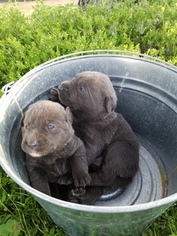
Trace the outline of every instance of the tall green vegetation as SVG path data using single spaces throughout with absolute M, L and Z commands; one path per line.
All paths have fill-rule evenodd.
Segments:
M 52 58 L 73 52 L 93 49 L 122 49 L 126 50 L 137 51 L 158 57 L 174 64 L 177 64 L 176 56 L 177 54 L 177 4 L 173 1 L 164 1 L 160 0 L 153 2 L 143 0 L 136 3 L 133 1 L 128 0 L 119 2 L 113 1 L 111 4 L 105 3 L 101 5 L 92 5 L 88 6 L 86 12 L 80 8 L 69 5 L 53 8 L 45 6 L 42 4 L 35 8 L 33 14 L 29 16 L 25 16 L 15 7 L 8 11 L 4 9 L 0 9 L 0 62 L 1 66 L 0 75 L 0 87 L 10 81 L 19 79 L 25 73 L 34 67 Z

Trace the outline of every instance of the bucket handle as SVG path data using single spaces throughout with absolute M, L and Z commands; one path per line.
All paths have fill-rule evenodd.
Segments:
M 8 94 L 12 87 L 15 83 L 14 81 L 11 82 L 3 86 L 2 89 L 1 88 L 3 94 L 6 95 Z M 16 103 L 18 108 L 20 112 L 22 117 L 23 117 L 23 111 L 18 102 L 15 95 L 14 96 L 13 92 L 9 93 L 12 95 L 15 102 Z
M 13 81 L 11 82 L 10 82 L 7 84 L 3 86 L 1 90 L 4 95 L 7 95 L 14 84 L 16 82 Z

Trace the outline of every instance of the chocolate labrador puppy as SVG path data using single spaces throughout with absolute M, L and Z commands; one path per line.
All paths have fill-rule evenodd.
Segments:
M 91 179 L 90 186 L 94 187 L 88 187 L 86 192 L 83 196 L 79 196 L 77 199 L 78 203 L 86 204 L 96 200 L 101 195 L 105 186 L 110 186 L 113 188 L 125 188 L 130 183 L 137 172 L 139 167 L 139 141 L 129 125 L 121 114 L 115 112 L 115 109 L 117 101 L 117 97 L 112 84 L 108 76 L 99 72 L 86 71 L 79 74 L 70 81 L 65 81 L 61 83 L 57 89 L 51 89 L 51 100 L 59 100 L 64 105 L 70 107 L 73 115 L 73 127 L 78 137 L 84 142 L 87 152 L 87 159 L 89 165 L 96 163 L 97 157 L 102 156 L 101 162 L 95 172 L 90 173 Z
M 90 184 L 91 179 L 88 170 L 88 165 L 86 157 L 86 150 L 83 143 L 75 134 L 72 125 L 72 114 L 69 108 L 65 108 L 58 103 L 50 101 L 39 101 L 29 106 L 21 121 L 22 127 L 22 140 L 21 145 L 22 149 L 26 154 L 26 164 L 31 183 L 34 188 L 46 194 L 51 195 L 51 191 L 48 183 L 70 184 L 74 183 L 75 187 L 84 187 Z M 79 188 L 75 191 L 79 194 Z

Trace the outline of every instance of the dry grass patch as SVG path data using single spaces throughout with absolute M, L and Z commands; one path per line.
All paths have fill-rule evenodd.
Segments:
M 5 7 L 8 9 L 9 9 L 15 6 L 19 8 L 25 15 L 31 14 L 33 10 L 33 8 L 40 2 L 38 1 L 25 1 L 21 2 L 17 1 L 12 1 L 14 2 L 1 2 L 0 4 L 0 8 Z M 77 5 L 78 1 L 79 0 L 44 0 L 43 3 L 48 6 L 55 7 L 59 5 L 72 4 Z

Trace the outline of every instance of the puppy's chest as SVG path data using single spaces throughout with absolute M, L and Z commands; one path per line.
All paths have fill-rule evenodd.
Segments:
M 82 139 L 86 146 L 96 146 L 102 148 L 107 144 L 109 143 L 116 130 L 114 126 L 114 128 L 110 127 L 100 126 L 99 125 L 89 126 L 85 125 L 84 127 L 78 127 L 77 130 L 77 135 Z
M 52 175 L 56 177 L 61 176 L 65 174 L 70 170 L 70 166 L 68 160 L 68 159 L 61 158 L 63 159 L 59 159 L 55 160 L 55 162 L 51 164 L 44 163 L 43 162 L 41 167 L 50 175 Z

